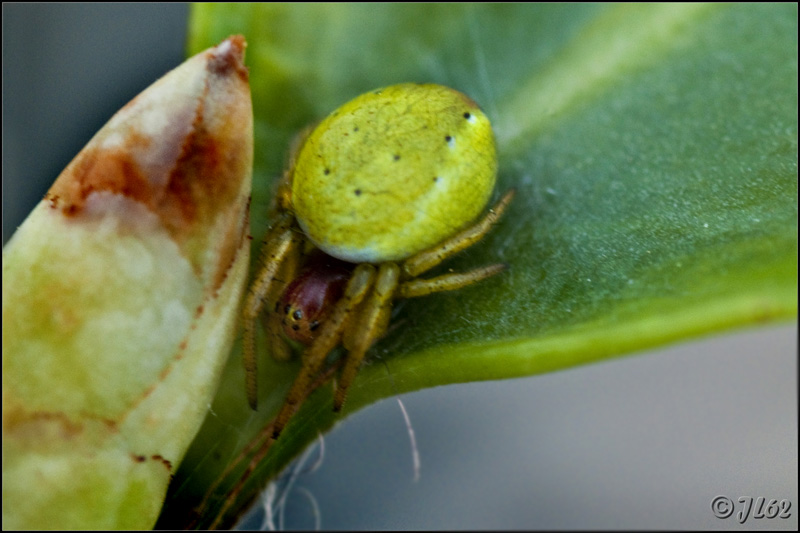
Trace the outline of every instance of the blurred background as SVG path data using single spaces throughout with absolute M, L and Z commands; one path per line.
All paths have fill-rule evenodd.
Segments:
M 789 520 L 747 520 L 746 529 L 798 529 L 797 326 L 792 324 L 726 334 L 558 373 L 522 379 L 442 387 L 401 396 L 414 429 L 421 462 L 420 479 L 415 482 L 408 432 L 396 399 L 388 399 L 351 416 L 325 437 L 325 454 L 320 468 L 298 475 L 286 500 L 284 523 L 286 528 L 313 528 L 319 518 L 324 529 L 528 529 L 551 528 L 718 529 L 741 527 L 733 517 L 723 521 L 712 516 L 710 502 L 716 496 L 788 499 L 793 503 Z M 3 4 L 3 137 L 3 240 L 4 244 L 61 171 L 114 112 L 184 58 L 188 5 L 182 4 Z M 246 525 L 259 528 L 263 516 L 256 513 Z

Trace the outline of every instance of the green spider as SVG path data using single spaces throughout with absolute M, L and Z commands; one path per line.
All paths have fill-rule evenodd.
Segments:
M 462 273 L 449 273 L 425 280 L 417 277 L 484 237 L 501 216 L 515 194 L 510 189 L 485 215 L 480 216 L 493 192 L 498 169 L 491 123 L 474 101 L 458 91 L 436 84 L 400 84 L 365 93 L 339 108 L 311 130 L 301 135 L 277 193 L 277 219 L 266 237 L 262 252 L 263 265 L 252 284 L 244 306 L 244 357 L 248 401 L 254 410 L 257 406 L 257 356 L 255 342 L 257 319 L 263 313 L 272 356 L 283 361 L 291 356 L 290 340 L 308 346 L 302 354 L 303 364 L 272 427 L 272 437 L 276 439 L 304 399 L 309 386 L 322 371 L 329 353 L 341 343 L 347 351 L 334 396 L 334 410 L 339 411 L 367 350 L 386 332 L 394 300 L 459 289 L 503 271 L 505 264 L 493 264 Z

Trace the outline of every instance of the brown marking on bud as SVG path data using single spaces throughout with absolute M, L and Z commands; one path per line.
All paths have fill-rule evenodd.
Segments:
M 172 463 L 161 455 L 152 455 L 151 458 L 152 460 L 159 461 L 166 467 L 167 471 L 171 472 L 172 470 Z
M 59 209 L 67 217 L 76 218 L 85 213 L 89 197 L 96 193 L 106 192 L 135 201 L 157 216 L 162 225 L 181 248 L 197 272 L 209 272 L 213 291 L 221 285 L 245 240 L 248 214 L 241 194 L 243 180 L 249 179 L 252 154 L 251 106 L 247 81 L 247 71 L 242 62 L 245 43 L 241 36 L 235 36 L 205 53 L 205 74 L 195 101 L 185 101 L 180 105 L 174 105 L 175 94 L 168 83 L 155 84 L 124 107 L 75 158 L 60 175 L 45 197 L 52 208 Z M 208 245 L 217 247 L 217 264 L 206 266 Z M 167 121 L 163 126 L 152 118 L 161 105 Z M 119 217 L 127 223 L 137 222 Z
M 242 60 L 246 46 L 246 41 L 242 35 L 233 35 L 226 40 L 229 44 L 228 48 L 218 47 L 209 51 L 210 56 L 207 69 L 216 75 L 225 77 L 226 76 L 236 75 L 245 83 L 249 83 L 249 73 L 247 68 L 243 65 Z
M 95 192 L 105 191 L 123 195 L 146 205 L 151 196 L 149 183 L 133 156 L 133 150 L 146 149 L 150 143 L 149 138 L 132 132 L 127 138 L 125 147 L 120 149 L 101 149 L 88 146 L 76 157 L 59 177 L 45 196 L 52 208 L 59 208 L 67 216 L 75 216 L 83 212 L 88 196 Z
M 161 455 L 157 454 L 155 455 L 151 455 L 149 458 L 145 455 L 140 455 L 132 453 L 131 452 L 130 456 L 134 462 L 139 463 L 143 463 L 149 460 L 152 460 L 160 463 L 166 468 L 168 472 L 172 472 L 172 463 Z
M 20 435 L 29 434 L 33 437 L 41 438 L 42 432 L 41 423 L 56 423 L 62 439 L 69 440 L 76 437 L 85 431 L 85 425 L 83 421 L 74 420 L 65 413 L 56 411 L 27 411 L 20 406 L 8 406 L 3 414 L 3 431 Z M 106 418 L 97 418 L 84 414 L 83 417 L 88 421 L 96 421 L 102 424 L 111 432 L 116 433 L 120 431 L 116 421 Z
M 164 367 L 161 371 L 159 375 L 159 381 L 161 382 L 165 381 L 171 372 L 173 368 L 172 364 L 169 365 Z M 154 387 L 148 389 L 147 394 L 151 392 L 156 388 Z M 178 359 L 177 356 L 176 359 Z

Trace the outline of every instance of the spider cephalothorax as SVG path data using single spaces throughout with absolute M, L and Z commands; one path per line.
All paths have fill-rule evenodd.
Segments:
M 310 345 L 315 339 L 320 325 L 327 320 L 336 303 L 340 300 L 355 265 L 337 259 L 316 250 L 307 259 L 297 277 L 288 283 L 275 307 L 275 313 L 280 316 L 283 333 L 287 338 L 306 346 Z

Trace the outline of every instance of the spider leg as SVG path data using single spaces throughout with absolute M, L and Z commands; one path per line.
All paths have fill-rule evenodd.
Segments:
M 449 257 L 472 245 L 481 239 L 492 227 L 498 221 L 516 193 L 516 189 L 510 189 L 481 220 L 438 245 L 415 255 L 406 260 L 402 266 L 405 279 L 413 278 L 437 265 Z
M 282 331 L 282 319 L 283 315 L 277 307 L 279 301 L 288 283 L 295 278 L 300 264 L 302 252 L 302 238 L 300 233 L 295 232 L 295 238 L 274 279 L 265 302 L 267 312 L 261 314 L 262 326 L 267 334 L 270 350 L 270 354 L 276 361 L 288 361 L 292 355 L 291 348 L 284 338 Z
M 348 352 L 345 363 L 336 388 L 334 399 L 334 411 L 340 411 L 346 399 L 347 390 L 358 372 L 361 363 L 367 351 L 375 341 L 383 335 L 387 328 L 391 313 L 392 302 L 399 283 L 400 269 L 396 263 L 390 262 L 381 264 L 372 290 L 357 312 L 357 315 L 344 332 L 343 343 Z
M 284 213 L 267 235 L 262 251 L 263 266 L 250 288 L 243 308 L 243 359 L 246 375 L 246 388 L 249 405 L 255 410 L 257 406 L 257 356 L 255 346 L 256 320 L 264 305 L 265 297 L 269 295 L 271 286 L 284 259 L 295 241 L 292 228 L 294 217 L 289 213 Z
M 285 362 L 292 358 L 292 350 L 290 346 L 284 339 L 281 333 L 282 326 L 280 313 L 274 311 L 277 300 L 267 297 L 268 305 L 265 306 L 269 311 L 260 315 L 263 329 L 267 333 L 269 346 L 269 353 L 276 361 Z
M 321 328 L 317 338 L 304 354 L 302 367 L 289 392 L 286 399 L 275 420 L 273 427 L 273 438 L 277 438 L 292 416 L 303 399 L 306 391 L 312 380 L 322 367 L 328 354 L 339 343 L 344 329 L 353 312 L 358 306 L 372 286 L 375 275 L 375 268 L 368 264 L 361 264 L 356 268 L 347 284 L 344 295 L 336 305 L 328 319 Z
M 428 279 L 416 279 L 404 282 L 399 287 L 397 295 L 402 298 L 408 298 L 422 296 L 437 292 L 449 291 L 458 289 L 477 282 L 492 276 L 502 271 L 506 268 L 506 264 L 495 264 L 478 268 L 462 273 L 450 273 Z
M 211 530 L 217 530 L 228 510 L 233 506 L 246 483 L 276 441 L 272 436 L 272 422 L 270 422 L 248 443 L 215 481 L 207 491 L 200 505 L 194 509 L 198 517 L 206 514 L 209 501 L 211 497 L 225 478 L 250 456 L 247 466 L 226 496 L 222 506 L 216 513 L 216 517 L 209 528 Z M 318 375 L 305 392 L 304 399 L 331 380 L 343 361 L 339 360 Z M 188 524 L 190 528 L 196 525 L 196 520 Z

